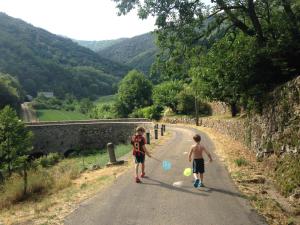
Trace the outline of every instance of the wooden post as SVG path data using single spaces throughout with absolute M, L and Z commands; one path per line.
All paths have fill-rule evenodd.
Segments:
M 148 131 L 147 130 L 146 137 L 147 144 L 150 144 L 150 132 Z
M 155 135 L 155 139 L 158 139 L 158 129 L 155 129 L 154 131 Z

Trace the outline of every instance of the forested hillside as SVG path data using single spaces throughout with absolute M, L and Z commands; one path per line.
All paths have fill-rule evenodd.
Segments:
M 103 49 L 99 51 L 100 56 L 110 59 L 116 62 L 122 63 L 130 67 L 140 70 L 145 73 L 148 74 L 151 66 L 154 61 L 157 52 L 157 48 L 154 42 L 154 35 L 150 33 L 145 34 L 141 35 L 128 39 L 126 39 L 109 47 Z
M 127 73 L 128 69 L 127 67 L 100 56 L 89 49 L 80 46 L 69 39 L 52 34 L 42 29 L 33 26 L 21 20 L 10 17 L 3 13 L 0 13 L 0 72 L 9 74 L 18 79 L 22 87 L 27 93 L 35 96 L 38 91 L 54 91 L 55 95 L 63 97 L 67 93 L 72 94 L 78 98 L 85 97 L 94 97 L 100 95 L 104 95 L 113 93 L 113 87 L 123 75 Z
M 97 52 L 101 50 L 109 47 L 113 45 L 121 42 L 127 39 L 128 38 L 119 38 L 121 39 L 108 40 L 98 41 L 94 41 L 76 40 L 72 40 L 82 46 L 90 49 L 94 51 L 95 52 Z

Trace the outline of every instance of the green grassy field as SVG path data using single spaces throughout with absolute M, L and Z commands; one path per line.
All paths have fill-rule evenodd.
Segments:
M 115 95 L 106 95 L 108 96 L 103 96 L 98 98 L 95 102 L 95 104 L 105 104 L 103 103 L 109 104 L 113 103 L 116 99 L 117 96 Z
M 36 111 L 37 117 L 39 121 L 55 121 L 72 120 L 85 120 L 89 119 L 87 116 L 78 112 L 69 111 L 57 110 L 50 110 L 46 109 L 48 110 L 38 110 Z

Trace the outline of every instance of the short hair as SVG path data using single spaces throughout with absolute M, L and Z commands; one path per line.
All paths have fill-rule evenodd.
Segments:
M 140 132 L 138 131 L 145 133 L 145 128 L 143 127 L 137 127 L 136 130 L 136 132 Z
M 198 134 L 196 134 L 196 136 L 195 134 L 193 138 L 195 142 L 200 142 L 201 140 L 201 136 Z

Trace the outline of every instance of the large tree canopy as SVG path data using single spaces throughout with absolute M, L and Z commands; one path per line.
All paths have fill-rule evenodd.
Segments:
M 248 106 L 250 102 L 261 100 L 262 95 L 276 86 L 300 74 L 300 64 L 297 60 L 300 56 L 300 2 L 296 0 L 212 0 L 212 5 L 205 5 L 201 0 L 164 0 L 160 1 L 152 0 L 141 1 L 137 0 L 114 0 L 117 4 L 120 14 L 125 14 L 136 7 L 139 13 L 139 17 L 143 19 L 149 16 L 156 16 L 157 34 L 157 42 L 162 51 L 152 71 L 152 78 L 157 83 L 167 80 L 179 79 L 187 83 L 193 82 L 202 94 L 211 99 L 224 101 L 230 104 L 241 103 Z
M 127 116 L 136 109 L 151 105 L 152 83 L 146 78 L 144 74 L 136 70 L 132 70 L 126 75 L 120 83 L 117 96 L 118 96 L 117 102 L 116 104 L 117 110 L 121 117 L 125 117 Z

